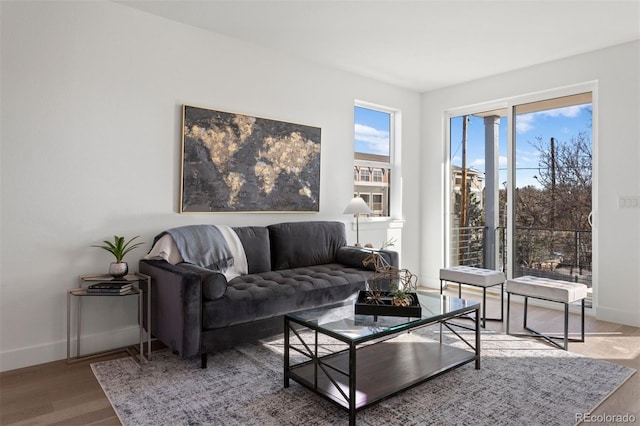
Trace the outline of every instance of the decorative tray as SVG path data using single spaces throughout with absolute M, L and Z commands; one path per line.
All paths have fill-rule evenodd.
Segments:
M 392 304 L 393 297 L 387 292 L 360 291 L 355 306 L 355 313 L 364 315 L 414 317 L 421 317 L 421 307 L 416 293 L 408 293 L 411 297 L 411 304 L 408 306 L 396 306 Z

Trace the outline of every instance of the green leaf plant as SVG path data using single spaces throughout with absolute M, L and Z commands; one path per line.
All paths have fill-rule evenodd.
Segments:
M 140 236 L 136 236 L 125 242 L 125 237 L 121 236 L 114 236 L 113 242 L 107 241 L 108 240 L 103 241 L 104 245 L 93 245 L 90 247 L 95 247 L 103 249 L 114 255 L 116 259 L 116 263 L 121 263 L 125 255 L 134 249 L 144 244 L 143 242 L 131 243 Z

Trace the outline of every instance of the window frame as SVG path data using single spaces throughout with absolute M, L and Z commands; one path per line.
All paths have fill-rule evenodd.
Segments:
M 451 227 L 450 216 L 452 207 L 450 200 L 451 189 L 450 172 L 451 165 L 450 132 L 450 121 L 452 117 L 474 114 L 480 111 L 488 111 L 506 109 L 507 131 L 506 141 L 507 147 L 507 173 L 509 182 L 515 182 L 515 170 L 517 166 L 514 146 L 516 129 L 514 123 L 515 109 L 517 105 L 543 101 L 590 92 L 592 97 L 592 130 L 591 139 L 593 156 L 592 171 L 592 201 L 593 211 L 597 213 L 599 194 L 599 173 L 597 157 L 598 145 L 599 90 L 597 80 L 563 87 L 549 89 L 529 94 L 523 94 L 477 104 L 449 109 L 443 112 L 444 128 L 443 140 L 444 146 L 444 153 L 443 160 L 445 165 L 443 177 L 444 188 L 443 193 L 443 221 L 445 234 Z M 515 248 L 513 243 L 515 226 L 514 211 L 515 189 L 513 184 L 508 185 L 507 195 L 506 224 L 507 278 L 513 278 Z M 597 219 L 592 229 L 592 287 L 596 292 L 600 282 L 600 275 L 598 265 L 599 252 Z M 443 238 L 443 251 L 445 258 L 445 265 L 449 266 L 450 238 Z
M 360 169 L 368 166 L 370 174 L 370 180 L 365 182 L 361 180 L 354 182 L 354 193 L 359 192 L 357 186 L 362 183 L 375 186 L 385 185 L 387 189 L 387 214 L 383 216 L 376 216 L 375 220 L 391 220 L 402 217 L 401 206 L 401 198 L 400 189 L 398 184 L 401 180 L 400 166 L 401 112 L 400 110 L 368 102 L 356 100 L 354 103 L 354 114 L 355 116 L 355 108 L 364 108 L 384 113 L 389 115 L 389 162 L 365 160 L 359 160 L 355 158 L 356 153 L 355 148 L 355 126 L 356 122 L 354 117 L 354 160 L 353 167 L 358 170 L 358 176 L 361 177 L 360 173 Z M 377 182 L 373 180 L 373 172 L 376 168 L 382 170 L 382 182 Z M 385 169 L 388 170 L 389 175 L 385 177 Z

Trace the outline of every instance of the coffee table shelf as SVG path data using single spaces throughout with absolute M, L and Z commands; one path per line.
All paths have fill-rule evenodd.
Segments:
M 356 315 L 352 306 L 311 310 L 285 315 L 284 387 L 288 387 L 290 378 L 328 400 L 349 412 L 349 425 L 355 425 L 356 413 L 387 398 L 468 363 L 475 362 L 475 368 L 480 369 L 480 339 L 479 304 L 459 298 L 429 293 L 418 293 L 423 312 L 421 318 L 379 317 L 375 321 L 371 315 Z M 432 324 L 440 324 L 439 341 L 423 338 L 410 331 Z M 442 327 L 448 328 L 466 345 L 462 348 L 442 344 Z M 451 320 L 465 318 L 471 313 L 475 313 L 472 327 Z M 474 330 L 472 342 L 457 332 L 458 328 Z M 292 365 L 292 354 L 304 360 Z M 326 348 L 339 348 L 333 352 Z
M 475 360 L 475 354 L 467 350 L 444 345 L 437 342 L 418 341 L 418 336 L 411 336 L 416 341 L 399 344 L 396 338 L 377 344 L 358 349 L 356 396 L 355 409 L 359 410 L 412 387 L 422 383 L 454 368 Z M 328 377 L 317 370 L 313 362 L 308 362 L 303 365 L 298 365 L 290 369 L 290 377 L 308 387 L 314 387 L 314 379 L 318 373 L 317 387 L 313 390 L 348 410 L 350 404 L 335 387 Z M 349 355 L 347 351 L 322 358 L 322 363 L 340 370 L 348 371 Z M 348 395 L 349 389 L 348 374 L 337 374 L 334 378 L 340 385 L 344 393 Z

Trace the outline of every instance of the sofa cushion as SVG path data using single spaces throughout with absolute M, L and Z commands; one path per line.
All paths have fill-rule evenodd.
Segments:
M 247 260 L 248 266 L 248 273 L 251 274 L 265 272 L 271 270 L 271 254 L 269 236 L 269 232 L 266 227 L 254 226 L 248 226 L 244 227 L 237 227 L 231 228 L 235 231 L 243 246 Z
M 247 275 L 233 279 L 229 283 L 225 294 L 221 299 L 206 301 L 203 305 L 203 328 L 208 329 L 217 328 L 280 315 L 291 312 L 340 302 L 349 298 L 364 288 L 365 282 L 372 272 L 354 268 L 346 268 L 340 264 L 329 264 Z
M 271 245 L 272 271 L 309 266 L 327 264 L 335 262 L 337 250 L 346 245 L 346 228 L 342 222 L 309 221 L 305 222 L 295 222 L 275 224 L 268 227 Z

